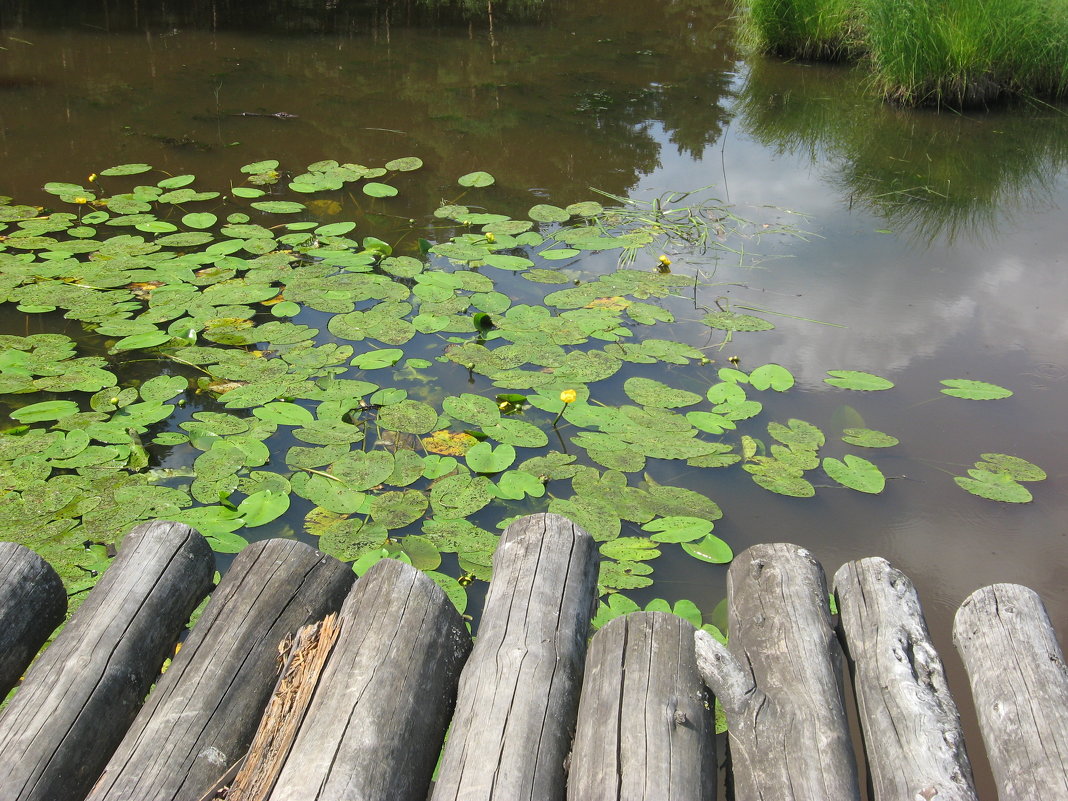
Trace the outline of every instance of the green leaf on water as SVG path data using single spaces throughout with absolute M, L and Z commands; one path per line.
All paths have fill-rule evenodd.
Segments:
M 413 434 L 424 434 L 430 432 L 437 426 L 438 414 L 430 405 L 418 401 L 410 400 L 404 400 L 385 406 L 378 412 L 378 424 L 384 429 Z
M 473 472 L 488 474 L 498 473 L 507 469 L 514 463 L 516 456 L 515 448 L 508 444 L 502 444 L 494 447 L 488 442 L 483 441 L 478 443 L 469 449 L 465 455 L 467 465 Z
M 994 384 L 980 381 L 961 379 L 949 379 L 940 381 L 946 387 L 940 392 L 951 396 L 965 399 L 980 400 L 999 399 L 1009 397 L 1014 394 L 1011 390 Z
M 768 432 L 773 438 L 789 447 L 812 450 L 816 450 L 825 444 L 825 436 L 819 428 L 805 421 L 791 418 L 785 426 L 777 422 L 770 422 L 767 428 Z
M 877 466 L 869 461 L 851 454 L 846 454 L 843 461 L 830 457 L 825 457 L 822 463 L 824 471 L 834 480 L 846 487 L 861 492 L 876 494 L 881 493 L 885 486 L 885 478 Z
M 457 182 L 460 186 L 467 187 L 486 187 L 492 185 L 495 181 L 494 177 L 489 173 L 482 171 L 476 171 L 460 177 Z
M 985 453 L 981 455 L 982 460 L 976 463 L 976 468 L 996 473 L 1003 473 L 1008 475 L 1016 481 L 1041 481 L 1047 478 L 1046 472 L 1038 466 L 1021 458 L 1005 454 L 991 453 Z
M 182 224 L 191 228 L 204 229 L 209 228 L 215 225 L 218 219 L 216 215 L 209 212 L 201 212 L 197 213 L 191 213 L 187 214 L 182 217 Z
M 671 516 L 656 519 L 641 526 L 643 531 L 651 532 L 650 537 L 653 541 L 667 543 L 684 543 L 702 539 L 711 533 L 715 523 L 700 518 L 683 516 Z
M 732 332 L 755 332 L 771 330 L 775 328 L 773 324 L 761 318 L 750 315 L 722 311 L 705 315 L 700 322 L 712 328 Z
M 398 195 L 398 190 L 394 187 L 390 185 L 377 182 L 368 182 L 362 185 L 362 190 L 367 196 L 378 198 L 392 197 Z
M 734 557 L 733 551 L 727 543 L 712 534 L 709 534 L 698 542 L 683 542 L 682 547 L 688 554 L 699 560 L 715 564 L 728 564 Z
M 253 409 L 252 414 L 259 419 L 278 424 L 296 426 L 305 426 L 315 422 L 312 413 L 303 407 L 291 402 L 273 401 Z
M 570 219 L 571 215 L 568 211 L 553 205 L 545 204 L 538 204 L 529 209 L 528 215 L 531 220 L 548 223 L 557 222 L 565 222 Z
M 1001 502 L 1012 503 L 1026 503 L 1031 501 L 1033 497 L 1028 489 L 1016 481 L 1008 473 L 996 472 L 980 469 L 972 469 L 968 471 L 969 477 L 954 477 L 954 481 L 961 487 L 971 494 L 984 498 Z
M 245 527 L 257 527 L 273 521 L 286 512 L 290 505 L 290 495 L 264 489 L 245 498 L 237 507 L 237 512 L 243 518 Z
M 863 428 L 845 428 L 843 432 L 842 441 L 859 447 L 876 448 L 892 447 L 900 442 L 897 438 L 879 431 Z
M 467 606 L 467 594 L 465 588 L 454 578 L 445 574 L 435 571 L 429 571 L 425 574 L 432 579 L 441 588 L 460 614 L 465 613 Z
M 306 211 L 304 204 L 291 201 L 260 201 L 249 204 L 254 208 L 267 213 L 282 214 L 300 213 Z
M 385 169 L 392 171 L 399 171 L 403 172 L 412 171 L 419 169 L 423 166 L 423 162 L 420 158 L 411 156 L 390 160 L 383 165 Z
M 10 412 L 10 418 L 22 423 L 31 423 L 49 420 L 57 420 L 78 412 L 79 408 L 77 403 L 67 400 L 51 400 L 27 405 Z
M 773 389 L 780 392 L 786 391 L 794 386 L 795 380 L 791 372 L 780 365 L 771 363 L 760 366 L 751 372 L 748 377 L 750 384 L 757 390 Z
M 619 537 L 604 543 L 600 547 L 600 551 L 603 556 L 620 561 L 648 561 L 659 557 L 661 553 L 656 544 L 652 539 L 641 537 Z
M 701 401 L 701 396 L 685 390 L 675 389 L 661 382 L 651 379 L 640 377 L 631 377 L 624 382 L 624 392 L 634 401 L 643 405 L 661 408 L 675 408 L 693 405 Z
M 125 176 L 138 174 L 147 172 L 153 169 L 150 165 L 142 163 L 131 163 L 116 166 L 101 170 L 99 174 L 105 176 Z
M 372 519 L 390 529 L 400 528 L 420 519 L 427 510 L 429 502 L 425 493 L 415 490 L 405 490 L 383 492 L 374 496 L 371 501 L 370 514 Z
M 846 370 L 830 370 L 827 374 L 833 377 L 824 379 L 825 383 L 840 388 L 861 391 L 876 391 L 889 389 L 893 387 L 894 383 L 882 377 L 866 372 Z

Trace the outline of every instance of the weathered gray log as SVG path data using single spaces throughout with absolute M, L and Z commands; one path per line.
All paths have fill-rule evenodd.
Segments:
M 976 795 L 957 708 L 949 692 L 941 659 L 931 642 L 919 600 L 911 581 L 882 558 L 868 558 L 844 564 L 833 577 L 846 653 L 850 661 L 874 801 L 935 798 L 939 801 L 975 801 Z
M 339 609 L 355 578 L 350 567 L 302 543 L 289 540 L 270 540 L 250 545 L 239 554 L 221 582 L 185 644 L 159 682 L 89 796 L 92 801 L 164 801 L 197 798 L 211 787 L 223 772 L 247 751 L 277 680 L 279 645 L 304 625 Z
M 539 514 L 521 518 L 506 529 L 494 557 L 494 570 L 475 647 L 461 677 L 457 709 L 442 759 L 432 801 L 506 801 L 563 799 L 566 791 L 565 763 L 576 719 L 589 622 L 594 601 L 597 573 L 595 543 L 586 532 L 558 514 Z
M 355 801 L 359 800 L 424 801 L 452 710 L 461 669 L 472 643 L 456 608 L 429 577 L 408 565 L 392 560 L 381 560 L 357 581 L 340 612 L 342 631 L 322 673 L 313 698 L 270 797 L 274 801 Z
M 31 668 L 23 684 L 0 720 L 0 783 L 5 801 L 80 801 L 85 797 L 133 720 L 193 609 L 210 590 L 215 559 L 204 537 L 186 525 L 162 522 L 139 525 L 124 538 L 119 554 L 61 632 Z
M 67 606 L 66 594 L 61 580 L 53 568 L 43 559 L 25 546 L 10 542 L 0 542 L 0 699 L 4 698 L 17 683 L 32 660 L 52 632 L 63 620 Z
M 1068 798 L 1068 670 L 1044 605 L 1038 595 L 1026 587 L 1009 584 L 998 584 L 980 589 L 966 599 L 956 614 L 953 629 L 954 642 L 967 668 L 980 726 L 1001 801 Z
M 788 544 L 755 545 L 736 558 L 728 571 L 729 650 L 705 632 L 695 634 L 698 664 L 706 683 L 718 697 L 728 719 L 730 756 L 734 783 L 734 797 L 740 801 L 807 801 L 814 799 L 859 800 L 856 770 L 842 697 L 841 649 L 831 624 L 824 571 L 807 550 Z
M 714 801 L 717 777 L 711 700 L 696 666 L 693 625 L 677 616 L 660 612 L 637 612 L 612 620 L 592 638 L 587 659 L 568 780 L 568 798 L 577 801 Z

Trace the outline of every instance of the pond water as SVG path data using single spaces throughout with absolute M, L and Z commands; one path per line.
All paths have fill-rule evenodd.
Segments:
M 98 4 L 0 2 L 0 144 L 5 166 L 0 191 L 21 203 L 58 206 L 41 188 L 49 180 L 78 182 L 109 165 L 143 161 L 174 175 L 195 174 L 204 186 L 225 187 L 243 164 L 275 157 L 296 171 L 322 158 L 376 165 L 401 156 L 418 156 L 426 166 L 396 180 L 402 195 L 375 205 L 338 192 L 333 220 L 359 219 L 361 235 L 436 239 L 429 212 L 460 194 L 456 177 L 481 169 L 497 177 L 477 202 L 521 219 L 533 204 L 602 199 L 590 187 L 643 200 L 701 188 L 758 224 L 792 223 L 809 233 L 749 240 L 742 267 L 734 253 L 668 249 L 673 273 L 701 279 L 681 300 L 664 301 L 679 321 L 669 334 L 704 349 L 713 364 L 630 372 L 703 393 L 732 356 L 744 371 L 772 361 L 790 369 L 799 383 L 787 393 L 763 393 L 763 421 L 797 418 L 816 424 L 829 435 L 823 455 L 842 457 L 841 428 L 864 425 L 897 436 L 900 446 L 865 453 L 890 480 L 878 496 L 852 492 L 823 479 L 814 498 L 791 498 L 764 491 L 740 470 L 656 468 L 656 480 L 701 490 L 724 509 L 714 531 L 738 552 L 752 543 L 789 540 L 811 549 L 831 574 L 847 559 L 882 555 L 913 578 L 970 727 L 966 684 L 948 635 L 955 607 L 978 586 L 1004 580 L 1036 588 L 1064 635 L 1068 441 L 1064 396 L 1068 379 L 1068 269 L 1063 242 L 1068 188 L 1068 108 L 1039 105 L 963 115 L 889 108 L 864 96 L 862 77 L 842 68 L 741 59 L 727 4 L 689 0 L 657 3 L 562 0 L 429 9 L 422 3 L 299 4 L 222 2 L 129 4 L 105 1 Z M 952 481 L 989 452 L 1012 454 L 1038 464 L 1049 474 L 1028 504 L 1002 504 L 968 495 Z M 673 551 L 656 560 L 653 587 L 629 593 L 637 601 L 690 598 L 709 616 L 724 594 L 725 566 L 705 564 Z M 738 334 L 722 349 L 712 348 L 723 334 L 698 322 L 717 302 L 761 309 L 775 330 Z M 81 338 L 80 325 L 56 315 L 24 315 L 5 305 L 0 333 L 58 332 Z M 826 370 L 869 370 L 897 384 L 888 392 L 850 392 L 825 385 Z M 941 379 L 992 381 L 1015 392 L 1004 400 L 970 401 L 941 395 Z M 487 380 L 444 370 L 437 379 L 447 392 L 498 393 Z M 584 278 L 615 268 L 615 253 L 597 253 L 568 266 Z M 249 534 L 271 536 L 300 528 L 302 511 Z M 123 378 L 148 378 L 159 365 L 130 360 Z M 497 288 L 522 300 L 530 285 L 504 276 Z M 597 389 L 624 402 L 621 375 Z M 159 455 L 169 467 L 192 457 L 179 449 Z M 989 789 L 988 771 L 974 752 L 978 782 Z M 218 408 L 199 397 L 190 410 Z

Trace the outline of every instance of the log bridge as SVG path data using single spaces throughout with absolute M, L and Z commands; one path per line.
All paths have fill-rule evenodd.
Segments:
M 859 767 L 846 720 L 847 691 L 856 695 L 867 798 L 932 801 L 976 799 L 959 718 L 911 581 L 881 558 L 868 558 L 843 565 L 831 582 L 840 615 L 831 616 L 824 570 L 805 549 L 785 544 L 758 545 L 739 555 L 728 570 L 729 645 L 670 614 L 640 611 L 614 620 L 588 638 L 596 595 L 597 547 L 588 534 L 562 516 L 540 513 L 517 520 L 502 535 L 475 645 L 464 623 L 437 584 L 405 563 L 383 559 L 357 580 L 349 566 L 293 540 L 270 540 L 248 546 L 213 589 L 214 558 L 203 537 L 185 525 L 163 522 L 140 525 L 126 537 L 114 562 L 49 647 L 25 669 L 64 614 L 66 601 L 60 580 L 46 563 L 21 545 L 0 543 L 0 698 L 25 676 L 0 716 L 0 801 L 342 800 L 351 801 L 714 800 L 718 788 L 712 698 L 718 698 L 729 724 L 726 760 L 728 797 L 767 801 L 860 800 Z M 1000 799 L 1068 799 L 1068 671 L 1042 601 L 1026 587 L 996 584 L 973 593 L 958 610 L 952 634 L 966 668 Z M 177 655 L 174 647 L 194 608 L 210 593 L 210 599 Z

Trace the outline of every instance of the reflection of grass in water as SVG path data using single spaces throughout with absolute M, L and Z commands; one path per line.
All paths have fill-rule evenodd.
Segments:
M 784 153 L 804 153 L 814 160 L 832 160 L 836 165 L 833 181 L 854 205 L 871 208 L 893 227 L 907 228 L 924 239 L 980 232 L 992 226 L 997 215 L 1039 200 L 1048 193 L 1049 178 L 1068 161 L 1068 115 L 1054 108 L 1019 108 L 1005 114 L 977 117 L 940 115 L 885 107 L 864 99 L 861 73 L 826 67 L 804 68 L 755 59 L 738 98 L 746 130 L 765 145 Z

